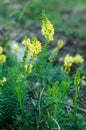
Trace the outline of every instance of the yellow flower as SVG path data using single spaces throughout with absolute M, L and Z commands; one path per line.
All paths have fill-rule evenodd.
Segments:
M 25 38 L 22 42 L 23 45 L 28 46 L 30 45 L 30 39 L 29 38 Z
M 37 39 L 36 37 L 33 37 L 31 42 L 30 43 L 30 39 L 26 38 L 23 40 L 22 44 L 25 45 L 24 55 L 23 56 L 22 63 L 25 63 L 26 59 L 28 55 L 29 52 L 29 54 L 31 59 L 35 58 L 39 53 L 40 51 L 41 53 L 41 44 Z
M 46 16 L 44 12 L 42 15 L 42 34 L 46 39 L 48 42 L 52 41 L 53 39 L 54 31 L 54 27 L 53 26 Z
M 31 73 L 32 71 L 32 64 L 26 64 L 25 67 L 26 72 Z
M 77 63 L 82 63 L 84 61 L 83 57 L 79 54 L 77 54 L 74 58 L 74 63 L 79 64 Z
M 0 86 L 3 86 L 7 81 L 6 77 L 3 77 L 2 81 L 1 79 L 0 82 Z
M 16 51 L 16 54 L 19 50 L 19 46 L 16 44 L 15 43 L 12 47 L 15 53 Z
M 34 37 L 32 38 L 32 42 L 29 46 L 30 59 L 31 58 L 35 58 L 39 53 L 40 51 L 41 53 L 41 43 L 36 39 L 38 38 Z
M 66 57 L 64 59 L 64 64 L 65 70 L 68 74 L 69 73 L 72 65 L 74 62 L 75 64 L 82 63 L 84 61 L 83 57 L 79 54 L 77 54 L 77 55 L 73 57 L 68 55 L 66 55 Z
M 68 55 L 69 54 L 67 54 L 64 59 L 64 66 L 66 73 L 69 73 L 73 62 L 73 57 Z
M 6 61 L 6 56 L 2 54 L 1 56 L 0 54 L 0 63 L 2 63 Z
M 5 76 L 2 81 L 3 81 L 3 83 L 7 82 L 7 80 Z
M 64 59 L 64 63 L 73 63 L 73 61 L 74 61 L 72 56 L 69 56 L 69 54 L 67 54 Z
M 0 54 L 2 54 L 3 50 L 3 49 L 0 45 Z

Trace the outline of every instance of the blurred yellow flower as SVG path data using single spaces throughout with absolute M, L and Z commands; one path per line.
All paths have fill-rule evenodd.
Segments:
M 23 45 L 28 46 L 30 45 L 30 39 L 29 38 L 25 38 L 22 42 Z
M 74 63 L 79 64 L 77 63 L 82 63 L 84 61 L 83 57 L 79 54 L 77 54 L 74 58 Z
M 3 50 L 3 49 L 0 45 L 0 54 L 2 54 Z
M 48 42 L 52 41 L 53 39 L 54 31 L 54 27 L 53 26 L 46 16 L 45 13 L 42 13 L 42 34 L 46 39 Z
M 15 43 L 12 47 L 15 53 L 16 51 L 16 54 L 19 50 L 19 46 L 16 44 Z
M 67 54 L 64 59 L 64 63 L 71 63 L 72 65 L 73 61 L 74 61 L 72 56 L 69 56 L 69 54 Z
M 0 82 L 0 86 L 3 86 L 7 81 L 6 77 L 3 77 L 2 81 L 1 79 Z
M 71 56 L 68 55 L 70 54 L 67 54 L 64 59 L 64 66 L 66 73 L 69 73 L 73 62 L 73 57 Z
M 67 73 L 70 72 L 71 67 L 73 63 L 78 64 L 78 63 L 82 63 L 84 61 L 83 57 L 79 54 L 75 54 L 77 55 L 73 57 L 68 55 L 69 54 L 67 54 L 64 59 L 64 66 L 65 70 Z
M 26 72 L 31 73 L 32 71 L 32 64 L 26 64 L 25 67 Z
M 0 63 L 2 63 L 6 61 L 6 56 L 2 54 L 1 56 L 0 54 Z
M 3 83 L 7 82 L 7 80 L 5 76 L 2 81 L 3 81 Z

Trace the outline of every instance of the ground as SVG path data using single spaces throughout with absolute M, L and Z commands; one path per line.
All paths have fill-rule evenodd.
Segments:
M 8 41 L 12 39 L 16 40 L 20 42 L 26 35 L 30 37 L 30 36 L 34 34 L 34 33 L 37 34 L 40 40 L 42 39 L 39 30 L 40 30 L 41 22 L 41 13 L 43 8 L 45 10 L 48 17 L 52 22 L 55 28 L 55 39 L 61 38 L 64 39 L 66 48 L 68 48 L 68 47 L 70 48 L 65 50 L 67 51 L 71 49 L 71 52 L 77 49 L 77 52 L 83 53 L 83 54 L 85 58 L 86 40 L 86 1 L 84 0 L 71 0 L 73 1 L 65 0 L 47 0 L 49 1 L 43 0 L 35 0 L 37 1 L 32 0 L 28 1 L 28 0 L 20 2 L 20 0 L 14 0 L 10 2 L 11 1 L 2 0 L 4 1 L 0 3 L 0 26 L 1 34 L 4 29 L 4 34 L 5 32 L 9 40 Z

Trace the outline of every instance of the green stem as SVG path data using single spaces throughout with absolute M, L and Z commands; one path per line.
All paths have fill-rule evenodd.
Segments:
M 78 103 L 78 86 L 76 86 L 76 88 L 74 98 L 74 119 L 75 129 L 77 130 L 77 115 Z
M 28 54 L 28 46 L 25 46 L 24 54 L 23 57 L 22 61 L 22 65 L 24 65 L 25 62 Z
M 41 85 L 40 86 L 42 89 L 43 85 L 44 74 L 45 64 L 46 52 L 45 48 L 43 48 L 40 58 L 40 61 L 38 69 L 39 67 L 39 81 Z

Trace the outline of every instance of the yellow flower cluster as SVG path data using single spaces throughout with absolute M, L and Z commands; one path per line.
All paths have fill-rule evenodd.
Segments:
M 30 45 L 30 39 L 29 38 L 25 38 L 22 42 L 23 45 L 28 46 Z
M 83 57 L 79 54 L 77 54 L 74 58 L 74 63 L 79 64 L 77 63 L 82 63 L 84 61 Z
M 40 43 L 35 36 L 34 38 L 33 36 L 32 41 L 29 40 L 31 39 L 25 38 L 22 43 L 25 47 L 24 53 L 22 61 L 23 65 L 25 64 L 27 56 L 28 56 L 28 52 L 30 57 L 30 58 L 29 62 L 25 65 L 25 70 L 27 73 L 31 73 L 32 71 L 32 66 L 31 62 L 35 57 L 36 59 L 37 55 L 41 52 L 42 46 L 41 48 L 41 43 Z
M 42 35 L 45 37 L 48 42 L 52 41 L 53 39 L 54 31 L 54 27 L 53 26 L 46 16 L 44 12 L 43 11 L 42 18 Z
M 73 63 L 78 64 L 83 62 L 84 61 L 83 57 L 79 54 L 78 54 L 75 56 L 74 57 L 70 56 L 67 54 L 64 59 L 64 66 L 66 73 L 69 73 L 72 65 Z
M 3 81 L 3 83 L 7 82 L 7 80 L 5 76 L 2 81 Z
M 64 59 L 64 65 L 65 71 L 66 73 L 70 72 L 70 69 L 72 65 L 73 61 L 73 57 L 68 55 L 68 53 Z
M 39 53 L 40 51 L 41 53 L 41 47 L 42 49 L 41 44 L 37 39 L 36 37 L 33 37 L 31 43 L 29 38 L 28 40 L 28 38 L 23 40 L 22 44 L 25 45 L 25 52 L 27 52 L 27 53 L 24 54 L 24 57 L 27 57 L 28 52 L 29 53 L 31 59 L 35 58 Z M 28 51 L 26 51 L 26 50 L 27 50 Z
M 32 42 L 29 46 L 30 58 L 32 59 L 36 57 L 39 53 L 40 51 L 41 53 L 41 43 L 36 39 L 38 38 L 34 37 L 32 38 Z
M 0 45 L 0 63 L 4 63 L 6 61 L 6 57 L 3 53 L 2 55 L 3 49 Z
M 25 69 L 27 73 L 31 73 L 32 71 L 32 66 L 33 68 L 32 64 L 26 64 L 25 67 Z
M 6 77 L 3 77 L 2 81 L 1 79 L 0 82 L 0 86 L 3 86 L 7 81 Z
M 15 43 L 12 47 L 15 53 L 17 53 L 19 50 L 19 46 L 16 44 Z

